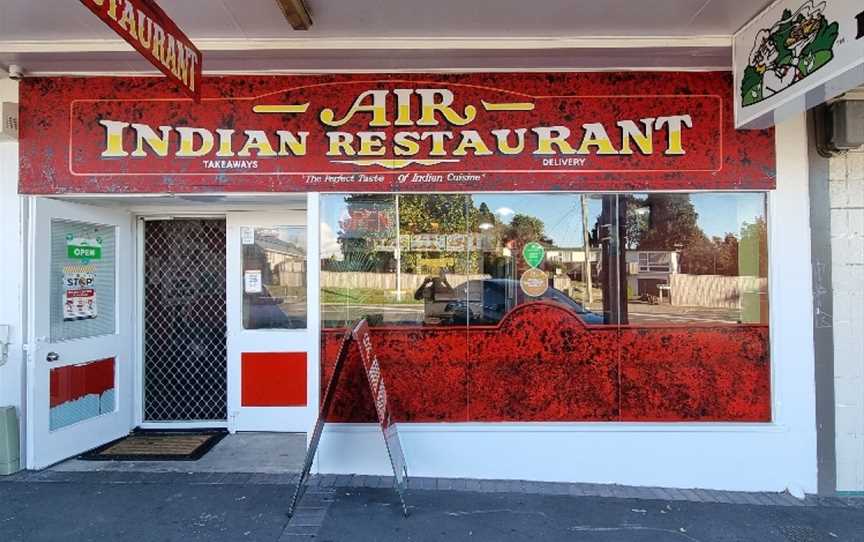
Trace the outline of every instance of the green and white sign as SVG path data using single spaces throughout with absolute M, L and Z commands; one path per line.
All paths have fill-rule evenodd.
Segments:
M 97 260 L 101 259 L 102 249 L 102 240 L 99 238 L 83 238 L 67 236 L 67 256 L 69 259 L 84 260 Z
M 530 267 L 537 268 L 543 261 L 545 257 L 545 250 L 543 246 L 536 242 L 528 242 L 523 249 L 523 258 Z
M 807 110 L 864 83 L 864 3 L 860 0 L 777 0 L 734 35 L 733 58 L 736 128 L 764 128 Z

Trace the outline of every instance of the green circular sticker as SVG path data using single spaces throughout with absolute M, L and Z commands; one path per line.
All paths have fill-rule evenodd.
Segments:
M 543 262 L 545 255 L 545 250 L 543 246 L 536 242 L 528 242 L 523 249 L 523 258 L 530 267 L 536 268 Z

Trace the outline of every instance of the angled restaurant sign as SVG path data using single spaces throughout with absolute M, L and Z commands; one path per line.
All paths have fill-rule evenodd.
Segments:
M 764 128 L 810 108 L 864 83 L 864 3 L 860 0 L 780 0 L 771 5 L 734 36 L 735 115 L 737 128 Z
M 409 512 L 405 497 L 408 481 L 408 473 L 407 464 L 398 434 L 398 426 L 392 418 L 388 400 L 387 390 L 376 353 L 372 343 L 368 321 L 364 318 L 357 322 L 351 331 L 347 331 L 343 337 L 336 359 L 321 402 L 319 413 L 307 451 L 303 467 L 299 475 L 294 493 L 289 505 L 289 517 L 293 514 L 303 495 L 326 422 L 341 387 L 352 381 L 343 374 L 348 366 L 348 356 L 351 350 L 357 352 L 361 361 L 362 371 L 365 375 L 371 397 L 394 474 L 393 485 L 400 499 L 404 516 L 408 516 Z
M 152 78 L 29 78 L 22 82 L 21 118 L 39 119 L 39 123 L 22 122 L 21 192 L 27 193 L 89 192 L 362 191 L 435 191 L 687 189 L 771 189 L 774 185 L 773 136 L 770 131 L 737 133 L 732 122 L 731 77 L 725 73 L 531 74 L 276 76 L 209 77 L 202 104 L 189 103 Z
M 89 9 L 158 69 L 177 84 L 197 102 L 200 101 L 200 85 L 202 69 L 202 54 L 190 40 L 153 0 L 79 0 Z

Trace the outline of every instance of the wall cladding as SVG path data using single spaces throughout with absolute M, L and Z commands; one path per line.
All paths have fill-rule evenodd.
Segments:
M 676 326 L 585 326 L 575 314 L 551 302 L 537 302 L 523 305 L 510 312 L 497 326 L 372 328 L 372 338 L 387 381 L 393 414 L 401 422 L 627 421 L 640 422 L 707 421 L 770 422 L 771 404 L 768 328 L 762 325 Z M 356 356 L 351 355 L 346 368 L 346 381 L 338 393 L 329 422 L 373 422 L 375 418 Z M 322 388 L 329 378 L 343 331 L 331 328 L 322 332 Z
M 864 152 L 850 152 L 830 159 L 829 163 L 833 304 L 833 324 L 834 358 L 837 473 L 837 490 L 842 491 L 864 491 L 864 333 L 864 222 Z

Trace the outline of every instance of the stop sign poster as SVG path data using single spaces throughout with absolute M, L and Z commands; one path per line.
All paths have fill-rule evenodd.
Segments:
M 95 287 L 95 268 L 91 265 L 79 265 L 75 266 L 64 266 L 63 271 L 63 321 L 93 319 L 97 317 L 97 307 Z

